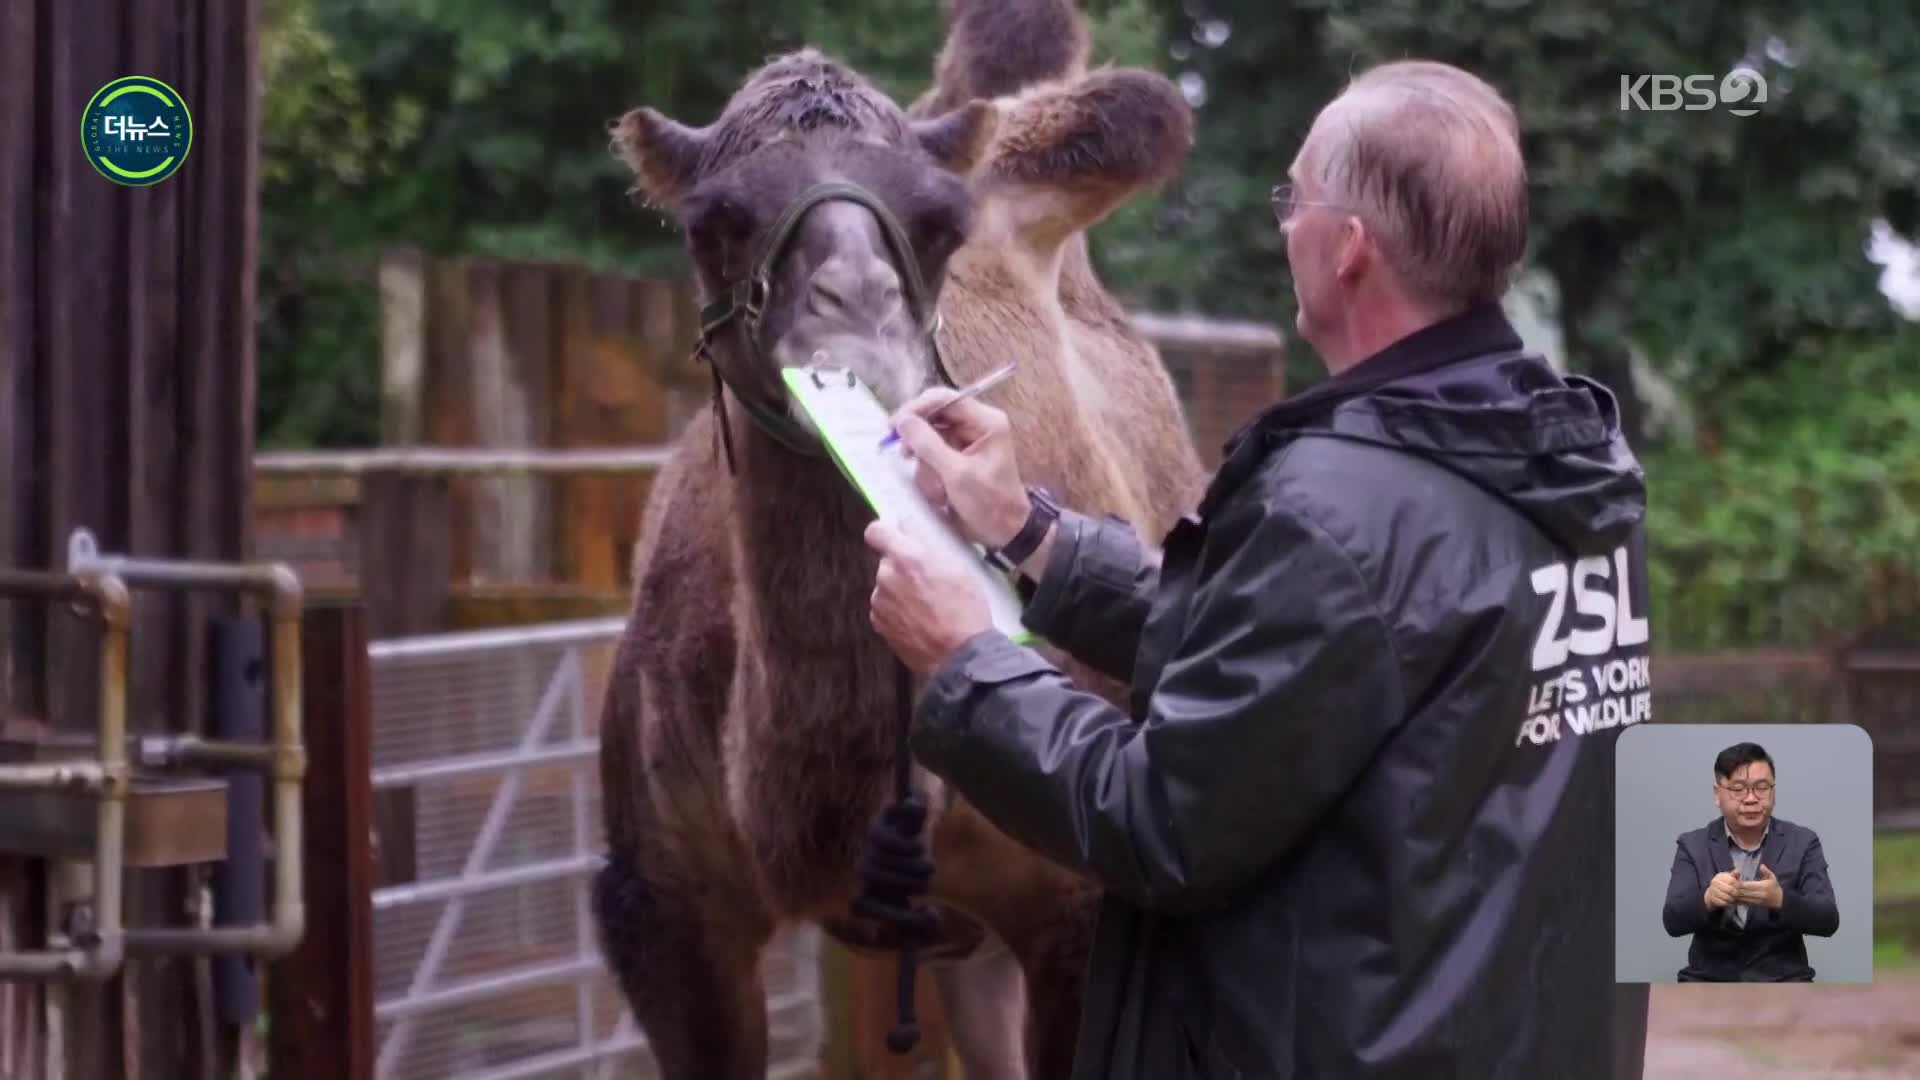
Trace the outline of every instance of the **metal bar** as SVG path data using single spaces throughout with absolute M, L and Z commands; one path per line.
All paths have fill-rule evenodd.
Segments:
M 670 462 L 676 449 L 669 445 L 639 445 L 623 447 L 552 449 L 401 447 L 346 451 L 277 451 L 256 453 L 253 466 L 258 474 L 356 476 L 377 471 L 443 474 L 561 474 L 642 472 L 661 468 Z
M 1136 311 L 1128 315 L 1133 327 L 1160 347 L 1189 348 L 1214 353 L 1240 353 L 1269 354 L 1284 347 L 1285 337 L 1277 326 L 1269 323 L 1239 320 L 1215 319 L 1171 313 Z
M 602 865 L 602 858 L 590 852 L 496 871 L 381 888 L 373 892 L 372 904 L 375 911 L 470 896 L 499 889 L 554 880 L 563 880 L 590 875 Z
M 477 876 L 492 853 L 518 795 L 525 775 L 524 768 L 507 769 L 459 876 Z M 436 925 L 408 991 L 408 998 L 424 993 L 436 978 L 465 912 L 464 899 L 458 896 L 451 898 Z M 530 721 L 519 746 L 521 753 L 531 753 L 546 734 L 555 717 L 567 674 L 577 668 L 577 658 L 571 653 L 564 655 Z M 405 1016 L 388 1033 L 381 1046 L 375 1068 L 376 1077 L 391 1076 L 414 1029 L 411 1020 Z
M 592 823 L 589 816 L 590 780 L 585 761 L 577 761 L 572 768 L 572 787 L 574 850 L 577 858 L 590 857 L 592 848 Z M 573 884 L 575 911 L 577 956 L 583 961 L 596 961 L 590 882 L 577 879 Z M 590 1047 L 595 1040 L 592 986 L 584 979 L 576 986 L 576 1017 L 582 1049 Z M 583 678 L 570 679 L 568 698 L 573 740 L 584 742 L 589 738 Z M 572 651 L 578 668 L 580 661 L 577 645 Z
M 618 1010 L 616 1022 L 609 1041 L 617 1042 L 625 1038 L 639 1038 L 634 1022 L 631 1008 L 622 1007 Z M 612 1061 L 602 1060 L 595 1074 L 596 1080 L 612 1080 Z
M 128 951 L 142 954 L 266 952 L 280 948 L 284 934 L 271 923 L 238 926 L 192 927 L 143 927 L 128 929 L 125 933 Z
M 406 1021 L 425 1013 L 446 1010 L 542 987 L 603 975 L 606 969 L 599 962 L 571 959 L 461 980 L 436 990 L 389 999 L 376 1004 L 376 1018 L 380 1021 Z M 768 996 L 767 1007 L 769 1014 L 807 1006 L 807 995 L 802 992 Z
M 175 768 L 188 766 L 246 767 L 265 771 L 272 767 L 276 751 L 270 743 L 216 739 L 188 733 L 162 736 L 139 736 L 134 740 L 141 766 L 152 768 Z
M 500 772 L 593 759 L 598 753 L 598 740 L 582 742 L 577 740 L 531 750 L 510 749 L 439 759 L 424 763 L 383 768 L 374 771 L 372 781 L 376 789 L 403 787 L 469 775 Z
M 91 531 L 80 527 L 69 536 L 67 553 L 68 572 L 78 574 L 90 572 L 116 575 L 129 587 L 204 588 L 236 588 L 281 602 L 291 599 L 297 606 L 301 598 L 301 586 L 290 568 L 277 562 L 241 563 L 165 558 L 151 558 L 101 552 Z
M 98 794 L 107 787 L 106 774 L 98 761 L 73 761 L 69 762 L 38 762 L 19 764 L 0 765 L 0 789 L 26 790 L 74 791 L 87 794 Z
M 301 737 L 304 708 L 302 678 L 302 642 L 303 592 L 297 577 L 282 567 L 274 579 L 271 615 L 272 686 L 271 742 L 275 757 L 270 767 L 274 805 L 271 838 L 275 875 L 272 922 L 277 934 L 262 951 L 268 958 L 287 954 L 297 945 L 305 930 L 303 779 L 306 771 L 306 751 Z
M 375 641 L 369 645 L 369 658 L 378 661 L 432 657 L 496 650 L 521 649 L 528 646 L 570 644 L 616 638 L 623 632 L 627 621 L 623 615 L 597 618 L 560 621 L 526 628 L 508 628 L 419 635 Z
M 376 1018 L 381 1021 L 394 1020 L 405 1022 L 423 1013 L 443 1010 L 516 993 L 521 991 L 592 976 L 605 970 L 601 965 L 569 959 L 543 965 L 461 980 L 436 990 L 419 992 L 381 1002 L 376 1005 Z
M 513 1064 L 482 1072 L 464 1074 L 460 1080 L 524 1080 L 573 1067 L 600 1063 L 603 1070 L 618 1058 L 644 1050 L 649 1045 L 644 1039 L 630 1035 L 577 1049 L 558 1051 L 523 1060 Z M 820 1067 L 816 1061 L 799 1061 L 770 1065 L 764 1080 L 798 1080 L 819 1075 Z
M 632 1036 L 572 1049 L 552 1052 L 486 1071 L 463 1074 L 461 1080 L 524 1080 L 568 1069 L 616 1059 L 647 1049 L 647 1041 Z

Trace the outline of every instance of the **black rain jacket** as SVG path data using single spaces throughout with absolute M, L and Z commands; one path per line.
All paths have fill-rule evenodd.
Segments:
M 975 636 L 935 671 L 916 710 L 915 755 L 1015 838 L 1092 875 L 1104 888 L 1073 1080 L 1244 1078 L 1607 1080 L 1641 1075 L 1647 988 L 1613 983 L 1613 740 L 1622 727 L 1650 718 L 1643 472 L 1621 437 L 1613 395 L 1528 353 L 1496 306 L 1433 325 L 1256 418 L 1236 436 L 1200 507 L 1170 531 L 1158 556 L 1122 521 L 1067 514 L 1038 587 L 1028 582 L 1025 622 L 1054 644 L 1133 687 L 1128 711 L 1075 687 L 1041 654 L 992 631 Z

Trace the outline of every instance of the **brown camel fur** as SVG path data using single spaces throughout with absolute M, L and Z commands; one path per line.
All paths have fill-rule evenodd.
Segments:
M 602 949 L 669 1080 L 744 1080 L 765 1075 L 768 1032 L 757 956 L 781 923 L 813 921 L 853 948 L 888 947 L 890 934 L 850 914 L 863 835 L 891 794 L 895 731 L 894 660 L 867 620 L 875 563 L 861 536 L 871 512 L 828 459 L 794 453 L 756 427 L 730 390 L 722 410 L 698 413 L 654 485 L 635 552 L 635 598 L 604 708 L 602 768 L 609 859 L 594 888 Z M 1013 358 L 1021 370 L 991 396 L 1011 416 L 1023 475 L 1085 512 L 1118 514 L 1157 537 L 1188 507 L 1203 474 L 1160 358 L 1093 275 L 1083 233 L 1131 196 L 1168 180 L 1191 146 L 1191 114 L 1175 87 L 1155 72 L 1085 68 L 1085 25 L 1066 0 L 957 0 L 933 89 L 908 113 L 840 63 L 809 49 L 777 58 L 750 76 L 715 122 L 693 129 L 643 107 L 617 121 L 613 140 L 644 196 L 682 224 L 703 293 L 712 298 L 746 270 L 754 242 L 807 183 L 851 178 L 879 195 L 905 229 L 943 320 L 938 342 L 948 370 L 962 384 Z M 1064 1077 L 1078 1022 L 1095 892 L 1081 876 L 1018 845 L 921 769 L 914 784 L 927 795 L 941 941 L 930 956 L 948 970 L 941 989 L 969 1077 Z M 891 408 L 934 381 L 931 353 L 901 307 L 900 279 L 873 214 L 857 204 L 825 202 L 808 212 L 774 273 L 759 344 L 772 363 L 803 364 L 819 349 L 855 370 Z M 1064 48 L 1013 48 L 1005 31 L 1048 24 L 1067 29 Z M 742 370 L 758 362 L 736 321 L 715 342 Z M 1120 702 L 1123 688 L 1054 654 L 1080 684 Z M 729 424 L 737 471 L 730 473 L 716 425 Z

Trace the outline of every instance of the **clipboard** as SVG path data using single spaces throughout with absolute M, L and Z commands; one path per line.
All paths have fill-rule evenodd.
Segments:
M 829 366 L 781 369 L 790 394 L 813 423 L 834 462 L 881 519 L 904 526 L 919 540 L 947 553 L 970 570 L 986 598 L 994 627 L 1016 643 L 1030 646 L 1039 639 L 1021 620 L 1022 603 L 1012 583 L 986 560 L 981 550 L 961 536 L 952 523 L 928 501 L 912 479 L 911 466 L 900 444 L 884 450 L 878 445 L 890 428 L 890 416 L 868 387 L 848 369 Z

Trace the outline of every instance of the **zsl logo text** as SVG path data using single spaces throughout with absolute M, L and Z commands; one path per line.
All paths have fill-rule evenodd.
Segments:
M 1632 612 L 1627 549 L 1620 547 L 1609 556 L 1588 556 L 1571 564 L 1555 563 L 1537 568 L 1530 577 L 1535 593 L 1550 597 L 1550 608 L 1538 631 L 1530 660 L 1534 671 L 1539 672 L 1563 666 L 1571 655 L 1598 657 L 1619 649 L 1645 644 L 1649 638 L 1648 619 Z M 1579 629 L 1570 629 L 1563 636 L 1558 633 L 1564 621 L 1570 591 L 1575 612 L 1598 622 Z M 1612 589 L 1594 589 L 1590 583 L 1597 578 L 1604 583 L 1611 577 Z

